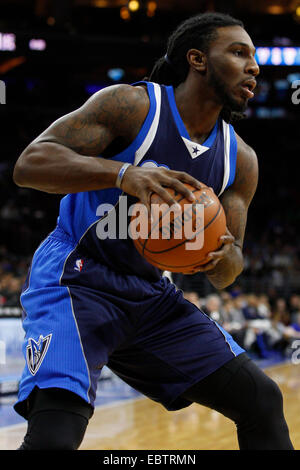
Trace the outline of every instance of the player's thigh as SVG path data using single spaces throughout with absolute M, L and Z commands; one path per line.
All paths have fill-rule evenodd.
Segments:
M 192 304 L 185 300 L 181 292 L 174 292 L 160 304 L 155 311 L 142 315 L 131 342 L 125 346 L 116 350 L 110 357 L 108 366 L 125 381 L 135 388 L 156 401 L 160 402 L 168 409 L 178 409 L 190 403 L 182 397 L 183 392 L 218 369 L 223 365 L 244 352 L 228 333 Z
M 46 298 L 44 291 L 40 289 L 32 289 L 26 293 L 25 302 L 25 308 L 28 313 L 24 322 L 24 328 L 26 333 L 23 347 L 26 363 L 20 383 L 18 401 L 15 406 L 16 411 L 24 416 L 26 400 L 35 385 L 42 389 L 54 387 L 66 389 L 77 394 L 89 403 L 93 404 L 95 399 L 98 381 L 103 367 L 108 361 L 109 355 L 126 336 L 130 330 L 131 325 L 124 312 L 117 308 L 108 300 L 102 297 L 100 293 L 82 286 L 53 286 L 48 292 Z

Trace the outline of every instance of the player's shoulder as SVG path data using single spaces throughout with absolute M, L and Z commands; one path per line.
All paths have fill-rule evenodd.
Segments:
M 142 106 L 143 102 L 145 104 L 149 102 L 149 98 L 146 84 L 133 85 L 127 84 L 117 84 L 119 85 L 114 85 L 110 87 L 112 89 L 112 93 L 116 94 L 116 95 L 125 97 L 134 101 L 138 101 Z
M 93 115 L 96 122 L 105 123 L 107 127 L 115 131 L 118 136 L 135 136 L 136 130 L 140 128 L 146 117 L 149 111 L 150 105 L 148 94 L 144 87 L 140 86 L 135 86 L 124 84 L 116 84 L 102 89 L 94 94 L 83 107 L 81 111 L 86 111 L 89 115 Z
M 241 161 L 242 160 L 257 161 L 257 156 L 255 150 L 248 144 L 235 132 L 236 139 L 237 143 L 237 154 Z
M 114 104 L 117 106 L 122 108 L 125 105 L 130 107 L 140 108 L 140 109 L 149 107 L 149 97 L 147 91 L 147 87 L 141 85 L 135 86 L 128 84 L 116 84 L 104 88 L 100 90 L 93 95 L 91 99 L 95 102 L 103 103 L 103 101 L 108 102 L 112 105 Z

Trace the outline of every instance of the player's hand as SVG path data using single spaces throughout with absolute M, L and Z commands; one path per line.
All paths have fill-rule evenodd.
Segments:
M 220 237 L 220 241 L 222 242 L 220 249 L 215 251 L 208 254 L 209 261 L 205 265 L 194 266 L 192 270 L 188 274 L 194 274 L 198 272 L 207 272 L 213 270 L 220 261 L 224 258 L 229 255 L 232 245 L 235 240 L 234 236 L 231 234 L 228 228 L 226 228 L 226 234 Z
M 148 211 L 149 218 L 151 213 L 151 195 L 154 193 L 158 194 L 164 202 L 171 206 L 176 204 L 176 201 L 165 188 L 171 188 L 181 194 L 191 202 L 195 202 L 195 197 L 191 191 L 183 184 L 186 183 L 198 189 L 205 187 L 202 183 L 187 173 L 179 171 L 170 170 L 164 167 L 146 168 L 135 166 L 131 166 L 126 171 L 122 180 L 121 189 L 128 194 L 137 197 L 143 205 L 145 205 Z

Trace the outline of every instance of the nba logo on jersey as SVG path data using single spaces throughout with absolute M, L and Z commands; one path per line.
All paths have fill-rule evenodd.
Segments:
M 29 371 L 34 376 L 40 367 L 43 360 L 47 352 L 51 340 L 52 334 L 50 334 L 45 337 L 44 338 L 41 334 L 37 343 L 33 338 L 29 338 L 27 347 L 26 348 L 26 359 Z
M 74 267 L 74 271 L 75 270 L 79 272 L 81 272 L 84 262 L 83 259 L 80 259 L 76 260 L 76 267 Z

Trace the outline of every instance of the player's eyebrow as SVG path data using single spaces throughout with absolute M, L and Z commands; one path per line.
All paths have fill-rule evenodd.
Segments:
M 253 54 L 257 53 L 256 52 L 256 50 L 253 46 L 253 48 L 249 46 L 249 44 L 237 41 L 232 43 L 231 42 L 230 46 L 237 45 L 248 48 L 249 49 L 253 51 Z

